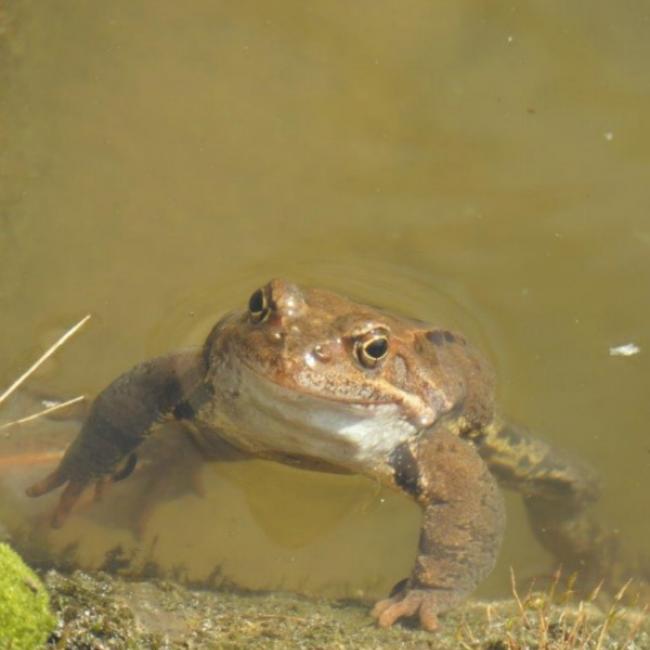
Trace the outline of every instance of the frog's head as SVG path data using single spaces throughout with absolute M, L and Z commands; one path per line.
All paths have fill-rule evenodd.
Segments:
M 380 407 L 389 405 L 402 421 L 419 430 L 431 425 L 439 416 L 461 406 L 466 393 L 468 357 L 462 337 L 421 322 L 391 315 L 377 308 L 362 305 L 328 291 L 301 287 L 283 280 L 275 279 L 252 293 L 245 309 L 228 315 L 215 327 L 206 344 L 207 364 L 214 367 L 242 368 L 253 382 L 269 383 L 298 399 L 319 401 L 366 412 L 370 418 Z

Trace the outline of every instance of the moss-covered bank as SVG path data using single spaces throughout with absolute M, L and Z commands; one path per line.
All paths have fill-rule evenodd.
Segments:
M 38 577 L 7 544 L 0 543 L 0 649 L 29 650 L 43 646 L 57 621 L 50 611 L 48 595 Z

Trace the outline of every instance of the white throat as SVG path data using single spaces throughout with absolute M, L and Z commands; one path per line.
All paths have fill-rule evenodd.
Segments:
M 257 453 L 266 451 L 308 456 L 354 471 L 362 471 L 383 463 L 394 448 L 417 433 L 416 427 L 404 418 L 397 404 L 381 404 L 373 405 L 349 403 L 326 399 L 284 388 L 260 376 L 247 368 L 240 366 L 237 373 L 238 379 L 236 391 L 225 391 L 219 398 L 218 413 L 212 413 L 211 419 L 235 445 Z

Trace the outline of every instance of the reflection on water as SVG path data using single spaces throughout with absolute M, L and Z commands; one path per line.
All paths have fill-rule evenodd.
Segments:
M 95 392 L 132 363 L 162 351 L 198 342 L 219 313 L 243 302 L 251 289 L 274 274 L 336 289 L 368 302 L 461 329 L 490 356 L 498 372 L 500 401 L 505 412 L 597 466 L 607 486 L 600 508 L 633 547 L 647 546 L 650 455 L 647 448 L 648 304 L 644 292 L 650 278 L 648 195 L 650 76 L 646 8 L 636 3 L 591 3 L 588 9 L 557 2 L 480 6 L 469 2 L 410 2 L 408 11 L 376 3 L 192 3 L 192 9 L 166 0 L 155 4 L 122 2 L 12 5 L 3 40 L 1 122 L 9 125 L 0 154 L 0 329 L 0 384 L 7 385 L 64 326 L 91 310 L 95 323 L 38 377 L 38 387 L 63 395 Z M 193 577 L 222 563 L 225 574 L 246 584 L 350 593 L 383 590 L 410 567 L 418 514 L 405 500 L 381 493 L 363 479 L 308 475 L 263 463 L 202 468 L 206 494 L 171 494 L 151 514 L 142 543 L 170 566 L 185 563 Z M 511 503 L 508 540 L 489 590 L 505 584 L 510 563 L 525 575 L 544 570 L 544 556 L 531 540 L 517 502 Z M 79 556 L 88 563 L 118 542 L 131 549 L 135 540 L 129 528 L 109 530 L 90 512 L 49 537 L 60 548 L 83 535 Z M 15 467 L 2 511 L 15 514 L 36 506 L 20 498 L 20 472 L 28 485 L 33 470 Z M 641 347 L 636 357 L 609 357 L 609 347 L 631 341 Z

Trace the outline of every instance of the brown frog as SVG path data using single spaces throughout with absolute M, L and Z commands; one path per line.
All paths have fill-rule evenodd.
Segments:
M 595 562 L 601 531 L 585 512 L 585 506 L 596 497 L 596 484 L 590 472 L 569 462 L 543 442 L 502 422 L 494 412 L 494 377 L 488 365 L 461 335 L 419 321 L 402 318 L 319 289 L 304 288 L 282 280 L 274 280 L 252 294 L 246 309 L 229 313 L 216 324 L 201 349 L 180 352 L 144 362 L 115 380 L 96 398 L 81 431 L 54 472 L 28 489 L 29 496 L 38 496 L 66 484 L 51 523 L 60 527 L 84 489 L 93 482 L 98 496 L 107 482 L 127 477 L 137 464 L 136 449 L 157 425 L 170 418 L 185 422 L 192 439 L 207 460 L 227 460 L 260 457 L 317 471 L 363 474 L 413 498 L 422 507 L 423 519 L 415 565 L 409 578 L 399 583 L 388 598 L 375 604 L 373 612 L 380 626 L 389 626 L 401 617 L 418 616 L 423 628 L 435 630 L 438 615 L 464 599 L 493 567 L 504 529 L 504 508 L 496 480 L 522 493 L 538 539 L 571 571 Z

